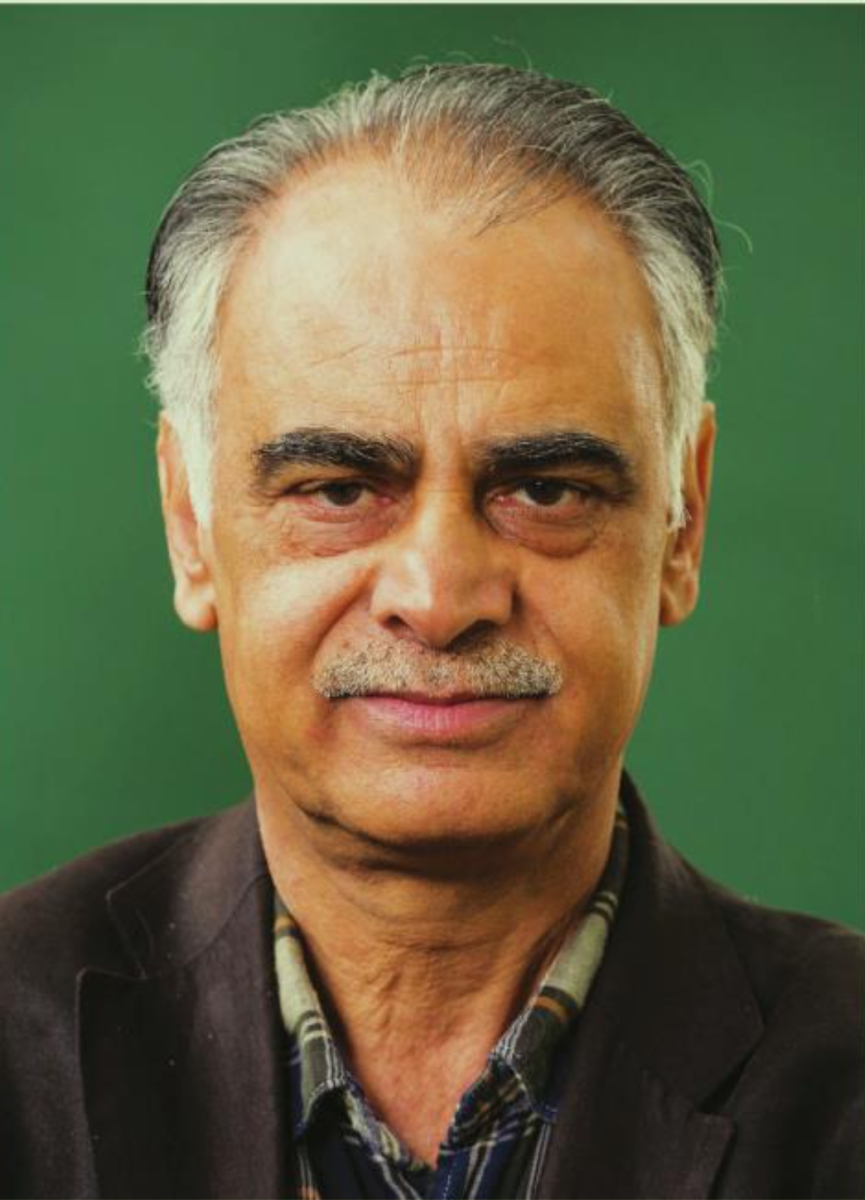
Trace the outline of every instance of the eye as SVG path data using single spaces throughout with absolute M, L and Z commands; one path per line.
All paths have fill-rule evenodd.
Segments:
M 494 492 L 488 499 L 488 519 L 501 534 L 552 552 L 573 552 L 599 529 L 609 510 L 609 499 L 603 490 L 593 483 L 551 476 L 517 478 Z
M 319 486 L 309 494 L 317 495 L 326 500 L 335 507 L 349 507 L 357 503 L 368 489 L 364 484 L 357 482 L 331 482 Z
M 374 491 L 365 481 L 336 479 L 311 482 L 298 485 L 287 490 L 285 495 L 298 497 L 309 505 L 323 509 L 350 508 L 358 505 L 360 501 L 370 499 Z
M 517 495 L 521 493 L 528 497 L 532 504 L 544 507 L 553 507 L 564 499 L 570 499 L 581 494 L 577 489 L 561 480 L 541 478 L 525 482 L 515 489 L 512 494 Z
M 575 516 L 580 513 L 598 497 L 597 489 L 587 485 L 553 477 L 540 477 L 516 481 L 497 495 L 495 499 L 498 506 L 504 506 L 513 511 L 522 510 L 525 515 L 536 513 L 539 517 L 544 510 L 550 515 Z
M 395 498 L 389 490 L 375 482 L 359 478 L 336 477 L 303 481 L 283 492 L 284 512 L 288 517 L 317 523 L 350 525 L 355 528 L 391 518 L 395 508 Z

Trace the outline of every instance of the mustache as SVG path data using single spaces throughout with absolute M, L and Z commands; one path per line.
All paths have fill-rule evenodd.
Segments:
M 370 646 L 341 654 L 313 672 L 312 685 L 324 698 L 332 700 L 378 694 L 398 695 L 408 693 L 423 693 L 435 698 L 455 693 L 466 693 L 481 698 L 531 698 L 551 696 L 559 691 L 564 680 L 559 666 L 532 654 L 513 642 L 498 640 L 485 645 L 462 651 L 430 651 L 400 643 Z

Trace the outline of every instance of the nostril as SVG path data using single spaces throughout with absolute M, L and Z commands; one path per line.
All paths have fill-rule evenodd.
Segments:
M 383 623 L 384 627 L 391 635 L 400 640 L 408 640 L 425 644 L 434 644 L 437 650 L 454 654 L 463 654 L 481 650 L 500 634 L 500 629 L 495 622 L 485 619 L 477 620 L 447 641 L 442 637 L 425 637 L 425 628 L 424 622 L 413 622 L 393 613 Z M 433 629 L 426 630 L 433 635 Z
M 416 638 L 416 635 L 410 623 L 403 618 L 396 614 L 391 614 L 383 623 L 384 627 L 391 633 L 398 637 L 407 637 Z
M 499 631 L 495 623 L 487 619 L 481 619 L 476 621 L 469 627 L 458 634 L 447 646 L 447 650 L 454 653 L 463 653 L 473 650 L 480 649 L 497 635 Z

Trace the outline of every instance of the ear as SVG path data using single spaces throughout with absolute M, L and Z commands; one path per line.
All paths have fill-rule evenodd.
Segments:
M 157 442 L 157 458 L 162 505 L 169 555 L 175 582 L 174 603 L 178 616 L 191 629 L 202 632 L 213 630 L 217 625 L 217 612 L 211 572 L 206 560 L 206 536 L 194 512 L 191 501 L 185 460 L 177 433 L 169 421 L 162 415 Z
M 696 606 L 699 589 L 699 572 L 705 538 L 711 483 L 716 428 L 714 404 L 704 403 L 703 414 L 696 438 L 687 448 L 683 470 L 683 498 L 686 509 L 685 525 L 669 534 L 662 576 L 659 617 L 661 625 L 675 625 L 685 620 Z

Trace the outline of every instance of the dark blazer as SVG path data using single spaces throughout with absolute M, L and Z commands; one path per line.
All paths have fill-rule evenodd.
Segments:
M 252 804 L 213 817 L 142 835 L 96 852 L 0 899 L 0 1194 L 5 1197 L 278 1197 L 292 1194 L 285 1061 L 270 943 L 272 887 L 262 853 Z M 826 922 L 748 904 L 700 875 L 661 840 L 627 781 L 633 850 L 623 903 L 572 1051 L 566 1090 L 540 1189 L 542 1197 L 859 1197 L 863 1195 L 863 938 Z

